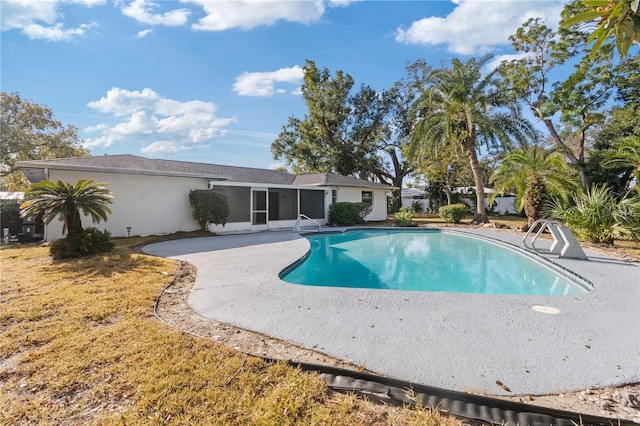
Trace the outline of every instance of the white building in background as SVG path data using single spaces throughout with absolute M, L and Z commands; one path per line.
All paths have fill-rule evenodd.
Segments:
M 361 202 L 371 205 L 371 211 L 365 221 L 382 221 L 387 219 L 387 192 L 394 188 L 387 185 L 331 173 L 296 175 L 272 170 L 146 158 L 132 155 L 99 156 L 16 162 L 31 182 L 59 180 L 74 184 L 81 179 L 90 179 L 104 183 L 114 195 L 114 202 L 109 206 L 112 212 L 107 221 L 93 225 L 88 217 L 83 219 L 83 227 L 93 226 L 109 231 L 115 237 L 125 237 L 129 235 L 152 235 L 196 230 L 200 228 L 193 218 L 188 193 L 193 189 L 215 189 L 226 194 L 229 202 L 230 212 L 226 225 L 212 225 L 210 231 L 217 233 L 250 232 L 293 228 L 299 215 L 303 214 L 323 225 L 328 223 L 329 206 L 336 202 Z M 49 241 L 61 238 L 62 223 L 55 221 L 46 226 L 44 238 Z
M 423 212 L 427 211 L 430 207 L 430 203 L 427 197 L 424 189 L 416 188 L 403 188 L 401 196 L 403 207 L 412 208 L 413 204 L 417 202 L 421 203 L 423 208 Z M 515 205 L 516 197 L 509 195 L 497 196 L 494 201 L 493 211 L 499 214 L 516 214 L 517 210 Z M 475 202 L 475 196 L 473 195 L 474 187 L 459 187 L 453 189 L 452 193 L 462 195 L 466 203 L 472 208 Z M 485 188 L 485 207 L 489 210 L 488 196 L 494 192 L 492 188 Z

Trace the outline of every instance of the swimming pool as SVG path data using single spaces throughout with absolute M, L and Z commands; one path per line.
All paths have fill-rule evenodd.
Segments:
M 525 295 L 570 295 L 583 294 L 588 291 L 589 282 L 560 268 L 543 258 L 508 245 L 457 232 L 431 229 L 427 230 L 367 229 L 335 233 L 319 234 L 306 236 L 312 248 L 303 259 L 283 271 L 280 276 L 284 281 L 295 284 L 319 286 L 384 289 L 414 291 Z

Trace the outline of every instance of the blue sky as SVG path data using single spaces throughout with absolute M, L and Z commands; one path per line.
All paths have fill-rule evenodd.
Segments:
M 365 84 L 381 91 L 405 76 L 405 66 L 421 58 L 435 67 L 450 59 L 495 54 L 496 61 L 513 54 L 507 38 L 530 17 L 544 18 L 551 27 L 557 24 L 564 1 L 470 0 L 442 1 L 333 1 L 197 0 L 163 1 L 140 0 L 130 1 L 83 0 L 54 1 L 1 0 L 1 90 L 20 93 L 22 97 L 50 107 L 58 120 L 78 127 L 79 134 L 93 155 L 129 153 L 149 157 L 266 168 L 279 164 L 271 155 L 270 146 L 291 114 L 302 118 L 307 111 L 299 92 L 305 59 L 313 60 L 319 68 L 344 71 L 353 77 L 357 86 Z

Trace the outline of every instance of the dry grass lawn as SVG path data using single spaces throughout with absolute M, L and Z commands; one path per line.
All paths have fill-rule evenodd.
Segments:
M 307 424 L 460 425 L 459 421 L 423 409 L 383 406 L 352 396 L 330 392 L 319 378 L 290 367 L 284 363 L 272 364 L 241 354 L 215 342 L 190 336 L 167 326 L 156 319 L 152 312 L 155 300 L 178 268 L 175 262 L 134 253 L 121 246 L 112 254 L 71 261 L 52 261 L 45 247 L 20 245 L 1 249 L 0 318 L 0 424 L 72 425 L 77 424 L 221 424 L 266 425 Z M 145 241 L 130 239 L 127 243 L 141 244 Z

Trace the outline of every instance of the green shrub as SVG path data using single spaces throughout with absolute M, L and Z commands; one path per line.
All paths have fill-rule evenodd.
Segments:
M 408 208 L 403 206 L 394 216 L 394 222 L 396 226 L 403 227 L 408 227 L 415 226 L 415 223 L 413 221 L 414 213 Z
M 637 241 L 640 237 L 640 195 L 631 196 L 618 200 L 612 190 L 604 185 L 594 185 L 590 190 L 582 190 L 573 196 L 573 205 L 566 207 L 555 201 L 550 204 L 550 208 L 546 213 L 547 217 L 563 221 L 576 235 L 581 240 L 597 243 L 613 244 L 615 237 L 632 239 Z
M 189 198 L 192 209 L 192 213 L 194 218 L 198 223 L 202 231 L 206 231 L 210 224 L 220 224 L 225 225 L 230 212 L 227 196 L 223 193 L 211 189 L 207 190 L 196 189 L 190 191 Z
M 411 205 L 411 211 L 415 213 L 421 213 L 424 211 L 424 207 L 423 202 L 416 200 L 417 201 L 413 201 Z
M 459 223 L 468 213 L 468 206 L 462 203 L 457 204 L 453 204 L 440 207 L 438 211 L 439 215 L 445 222 L 450 223 Z
M 0 203 L 0 221 L 2 228 L 9 228 L 10 235 L 17 235 L 22 232 L 22 220 L 20 217 L 20 212 L 19 203 L 14 200 L 2 200 Z
M 346 226 L 350 226 L 363 223 L 365 217 L 371 212 L 371 207 L 362 203 L 338 202 L 331 205 L 329 209 L 329 222 L 334 225 Z
M 95 254 L 104 253 L 111 251 L 115 245 L 111 240 L 109 231 L 100 231 L 95 228 L 85 228 L 81 234 L 68 234 L 67 237 L 54 241 L 50 247 L 50 253 L 55 259 L 78 258 Z

